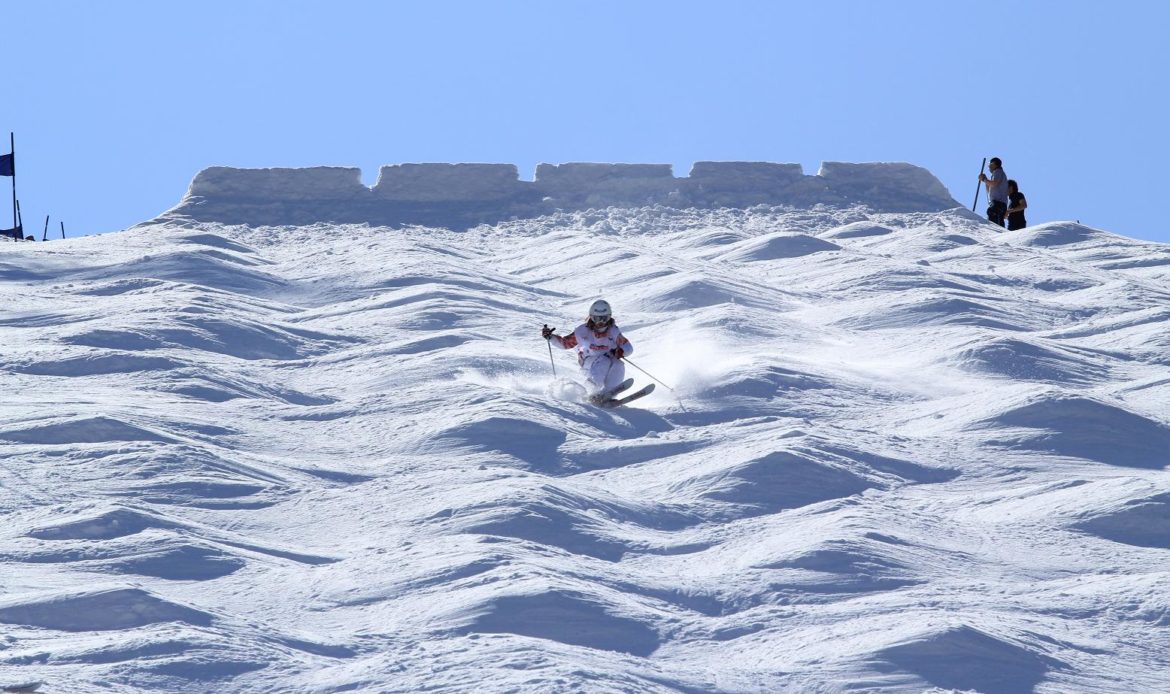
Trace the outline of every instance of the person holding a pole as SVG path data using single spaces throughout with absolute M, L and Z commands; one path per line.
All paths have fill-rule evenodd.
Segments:
M 555 335 L 554 329 L 544 325 L 541 336 L 564 349 L 576 348 L 580 367 L 590 389 L 591 400 L 604 400 L 625 381 L 623 357 L 633 353 L 633 346 L 614 321 L 610 305 L 607 301 L 599 299 L 591 304 L 586 321 L 567 336 Z
M 987 190 L 988 202 L 987 214 L 989 221 L 1003 227 L 1005 223 L 1005 216 L 1009 199 L 1008 195 L 1007 176 L 1003 169 L 1001 160 L 997 157 L 992 157 L 989 162 L 990 176 L 981 172 L 978 179 L 985 184 Z

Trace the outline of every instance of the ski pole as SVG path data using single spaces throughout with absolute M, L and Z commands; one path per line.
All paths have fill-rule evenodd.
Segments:
M 676 397 L 682 410 L 686 413 L 686 409 L 678 395 L 673 388 L 663 382 L 633 362 L 627 357 L 623 357 L 623 360 L 672 392 Z
M 550 364 L 552 367 L 553 374 L 555 379 L 557 378 L 555 366 L 555 362 L 553 358 L 553 354 L 551 348 L 551 340 L 547 339 L 546 340 L 550 357 Z M 547 323 L 543 326 L 547 329 Z
M 672 392 L 675 390 L 651 374 L 640 367 L 627 357 L 622 357 L 624 361 L 628 363 L 632 366 L 662 385 Z
M 975 212 L 978 202 L 979 197 L 983 183 L 982 180 L 977 182 L 977 191 L 975 201 L 973 204 L 972 211 Z M 987 158 L 983 157 L 983 162 L 981 166 L 980 176 L 982 176 L 987 162 Z

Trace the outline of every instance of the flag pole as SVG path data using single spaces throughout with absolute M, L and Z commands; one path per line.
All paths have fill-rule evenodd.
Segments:
M 61 235 L 62 239 L 66 239 L 65 233 L 65 229 L 63 221 L 60 222 Z
M 13 210 L 13 227 L 15 230 L 18 226 L 17 197 L 16 188 L 15 161 L 14 132 L 10 131 L 10 149 L 12 161 L 12 188 Z

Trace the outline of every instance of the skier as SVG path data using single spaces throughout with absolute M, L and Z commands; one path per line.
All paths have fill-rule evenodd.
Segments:
M 625 366 L 621 359 L 633 351 L 632 345 L 614 321 L 609 303 L 599 299 L 591 304 L 586 322 L 575 329 L 571 334 L 562 337 L 553 333 L 555 329 L 544 325 L 542 336 L 547 340 L 554 340 L 563 349 L 577 348 L 579 364 L 591 390 L 590 401 L 600 403 L 612 397 L 625 383 Z

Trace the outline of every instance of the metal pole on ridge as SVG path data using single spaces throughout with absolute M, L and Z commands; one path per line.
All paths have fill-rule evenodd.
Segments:
M 47 231 L 49 224 L 50 215 L 46 215 L 46 218 L 43 233 L 42 242 L 47 241 Z
M 973 202 L 972 212 L 975 212 L 977 206 L 980 193 L 983 183 L 982 181 L 977 181 L 977 191 L 974 204 Z M 980 174 L 982 177 L 988 159 L 984 156 L 981 168 Z
M 12 172 L 12 188 L 13 210 L 13 229 L 18 228 L 19 224 L 17 206 L 18 208 L 16 186 L 14 132 L 10 132 L 10 152 Z

